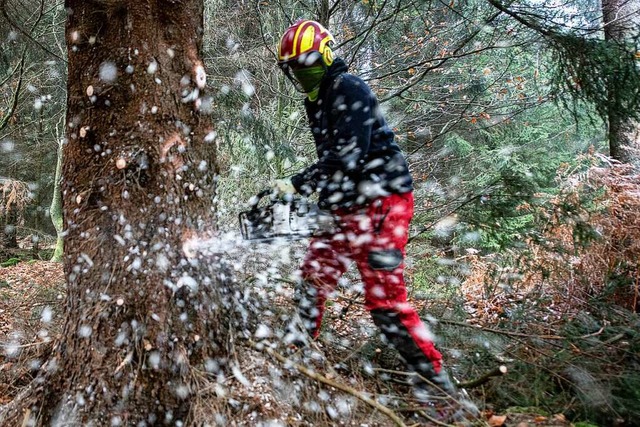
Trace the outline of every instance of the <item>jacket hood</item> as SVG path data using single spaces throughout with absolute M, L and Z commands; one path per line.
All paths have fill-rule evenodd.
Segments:
M 322 87 L 327 85 L 327 83 L 333 81 L 338 75 L 348 72 L 348 66 L 342 58 L 336 57 L 333 63 L 328 67 L 327 72 L 321 84 L 321 93 L 322 91 Z
M 329 66 L 327 74 L 328 77 L 334 77 L 338 75 L 348 71 L 348 66 L 342 58 L 338 57 L 336 57 L 331 65 Z

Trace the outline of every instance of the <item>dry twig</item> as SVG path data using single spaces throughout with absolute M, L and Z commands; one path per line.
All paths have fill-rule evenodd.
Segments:
M 507 366 L 501 365 L 475 379 L 469 381 L 458 383 L 459 388 L 469 389 L 478 387 L 488 382 L 491 378 L 505 375 L 508 371 Z

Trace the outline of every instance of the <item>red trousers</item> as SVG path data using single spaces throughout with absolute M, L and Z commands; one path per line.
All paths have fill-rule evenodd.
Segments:
M 301 267 L 302 280 L 310 285 L 300 305 L 300 312 L 306 327 L 314 337 L 318 337 L 326 300 L 335 289 L 339 279 L 348 268 L 352 261 L 356 263 L 364 285 L 365 295 L 365 306 L 372 316 L 374 322 L 412 368 L 427 375 L 439 374 L 441 367 L 441 355 L 432 342 L 431 334 L 419 317 L 416 311 L 407 301 L 407 293 L 403 274 L 405 249 L 408 238 L 408 229 L 413 213 L 413 193 L 404 193 L 379 198 L 358 211 L 337 211 L 339 231 L 331 235 L 313 238 Z

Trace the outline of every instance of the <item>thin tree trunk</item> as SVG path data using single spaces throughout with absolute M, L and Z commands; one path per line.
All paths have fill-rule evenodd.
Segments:
M 50 208 L 50 214 L 52 222 L 56 231 L 57 238 L 54 252 L 50 261 L 57 262 L 61 262 L 62 260 L 64 244 L 63 231 L 62 201 L 61 188 L 62 165 L 63 155 L 63 147 L 62 142 L 59 142 L 59 147 L 57 153 L 56 169 L 53 190 L 53 196 Z
M 18 209 L 15 203 L 13 203 L 8 205 L 6 209 L 5 220 L 3 230 L 3 244 L 4 248 L 9 249 L 14 249 L 18 248 L 17 237 Z
M 331 7 L 328 0 L 318 0 L 316 6 L 316 10 L 317 18 L 318 22 L 327 28 L 330 28 L 330 20 L 331 16 L 330 15 Z
M 640 127 L 637 121 L 630 118 L 619 106 L 615 101 L 620 95 L 611 90 L 609 94 L 610 100 L 608 118 L 608 136 L 610 151 L 610 156 L 624 163 L 631 163 L 640 158 L 640 140 L 638 136 Z M 604 25 L 604 34 L 605 40 L 622 44 L 631 42 L 633 29 L 637 23 L 640 10 L 636 1 L 624 0 L 602 0 L 602 10 Z M 616 78 L 615 74 L 612 78 Z

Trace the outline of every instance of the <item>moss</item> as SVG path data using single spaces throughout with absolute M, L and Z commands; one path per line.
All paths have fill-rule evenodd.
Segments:
M 0 264 L 1 267 L 11 267 L 16 265 L 22 261 L 20 258 L 17 258 L 13 257 L 1 263 Z

